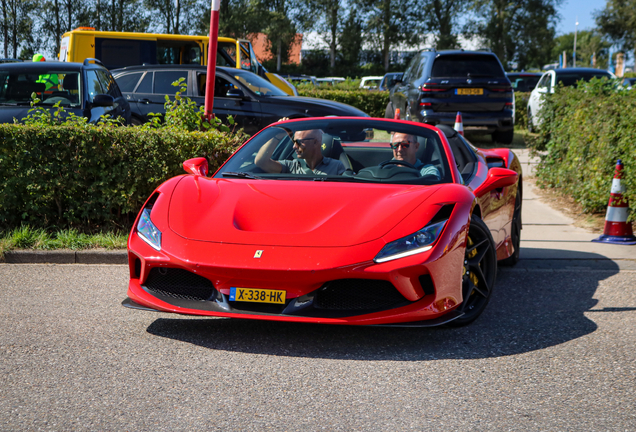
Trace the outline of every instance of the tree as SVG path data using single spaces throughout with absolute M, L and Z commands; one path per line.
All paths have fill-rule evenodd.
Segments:
M 424 17 L 427 29 L 435 34 L 435 48 L 439 50 L 444 49 L 452 49 L 459 48 L 458 37 L 458 18 L 466 11 L 468 4 L 468 0 L 426 0 L 422 5 L 427 12 Z
M 524 69 L 531 65 L 537 67 L 549 61 L 558 17 L 556 8 L 560 0 L 476 0 L 472 7 L 475 17 L 471 22 L 473 33 L 483 38 L 486 45 L 498 56 L 504 67 L 508 68 L 512 62 L 517 62 L 517 69 Z
M 40 29 L 44 37 L 45 46 L 49 51 L 57 52 L 64 32 L 71 30 L 79 26 L 88 26 L 91 22 L 91 18 L 90 5 L 81 0 L 45 0 L 39 10 L 42 12 L 39 18 L 40 24 Z
M 91 15 L 91 20 L 92 26 L 101 31 L 109 31 L 146 32 L 150 23 L 150 18 L 144 9 L 142 0 L 96 0 L 94 9 Z
M 613 42 L 625 50 L 634 50 L 636 47 L 636 0 L 607 0 L 605 8 L 596 14 L 595 18 L 600 32 L 605 35 Z
M 590 31 L 584 30 L 577 33 L 577 66 L 592 66 L 592 57 L 596 55 L 596 66 L 600 68 L 607 68 L 609 50 L 611 43 L 605 41 L 597 30 Z M 574 33 L 573 32 L 562 35 L 556 38 L 554 46 L 552 50 L 552 59 L 555 60 L 565 51 L 567 56 L 567 61 L 571 66 L 574 41 Z
M 22 44 L 32 39 L 33 20 L 30 15 L 37 5 L 34 0 L 1 0 L 1 28 L 3 39 L 3 52 L 5 57 L 9 57 L 18 58 L 19 48 Z
M 401 43 L 416 44 L 424 36 L 421 4 L 414 0 L 362 0 L 364 5 L 367 18 L 366 23 L 367 36 L 370 41 L 380 47 L 385 73 L 389 70 L 391 48 Z
M 290 0 L 264 0 L 263 3 L 268 13 L 265 17 L 267 23 L 263 30 L 267 37 L 270 43 L 269 47 L 270 51 L 276 59 L 276 70 L 280 72 L 281 66 L 283 61 L 287 60 L 291 45 L 296 41 L 297 29 L 295 23 L 295 16 L 293 13 L 296 9 L 297 4 Z
M 151 24 L 155 26 L 159 32 L 171 34 L 192 34 L 198 26 L 201 17 L 206 9 L 207 2 L 200 0 L 144 0 L 144 4 L 150 12 L 151 20 Z

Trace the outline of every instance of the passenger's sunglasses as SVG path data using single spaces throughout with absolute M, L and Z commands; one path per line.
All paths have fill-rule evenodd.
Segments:
M 400 145 L 403 149 L 407 149 L 410 147 L 410 143 L 407 141 L 401 141 L 403 142 L 391 143 L 390 145 L 392 149 L 397 149 Z

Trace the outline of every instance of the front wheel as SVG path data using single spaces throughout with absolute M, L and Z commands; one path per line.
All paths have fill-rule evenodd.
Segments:
M 462 290 L 463 300 L 458 309 L 465 314 L 461 317 L 450 322 L 450 326 L 463 326 L 471 323 L 479 317 L 486 307 L 491 297 L 496 279 L 497 265 L 495 245 L 488 227 L 478 216 L 472 215 L 466 243 L 462 282 Z

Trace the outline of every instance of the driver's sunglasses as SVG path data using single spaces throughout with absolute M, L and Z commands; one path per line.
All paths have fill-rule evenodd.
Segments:
M 317 139 L 313 138 L 308 138 L 304 139 L 294 139 L 293 142 L 297 145 L 299 146 L 304 145 L 302 146 L 306 145 L 307 142 L 315 141 Z
M 401 141 L 403 142 L 391 143 L 390 144 L 391 148 L 394 149 L 398 149 L 399 145 L 400 146 L 404 149 L 408 149 L 410 147 L 410 143 L 407 141 Z

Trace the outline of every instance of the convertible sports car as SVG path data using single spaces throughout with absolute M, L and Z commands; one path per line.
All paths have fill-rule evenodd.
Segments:
M 141 210 L 128 241 L 130 277 L 126 307 L 193 315 L 336 324 L 422 326 L 470 324 L 483 312 L 494 290 L 498 262 L 511 265 L 518 261 L 521 224 L 522 183 L 520 162 L 510 149 L 478 150 L 450 127 L 387 119 L 328 117 L 278 122 L 260 131 L 242 146 L 211 178 L 204 157 L 183 162 L 187 173 L 160 184 Z M 408 151 L 416 151 L 417 161 L 407 159 Z

